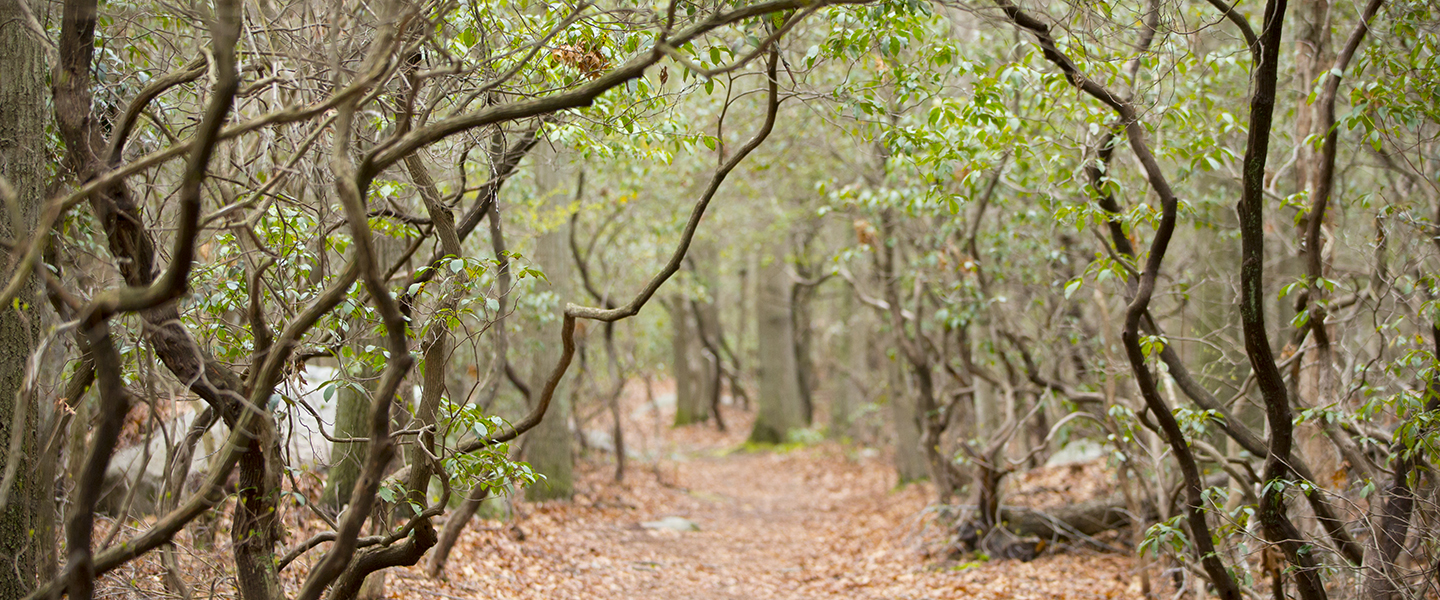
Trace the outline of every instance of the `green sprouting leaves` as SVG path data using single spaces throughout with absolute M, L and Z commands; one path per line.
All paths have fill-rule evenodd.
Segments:
M 1153 556 L 1159 556 L 1162 550 L 1178 555 L 1184 555 L 1188 544 L 1188 534 L 1184 531 L 1182 523 L 1184 519 L 1184 515 L 1177 515 L 1167 520 L 1156 524 L 1148 528 L 1142 541 L 1137 548 L 1137 554 L 1144 555 L 1147 551 Z
M 454 454 L 444 458 L 443 464 L 455 487 L 469 487 L 482 486 L 486 489 L 495 492 L 510 487 L 524 487 L 543 479 L 543 475 L 534 472 L 526 462 L 510 460 L 508 443 L 484 447 L 469 454 Z M 441 413 L 444 420 L 444 429 L 481 438 L 492 437 L 509 429 L 511 425 L 500 417 L 486 414 L 475 404 L 457 404 L 442 398 Z
M 1084 280 L 1080 277 L 1076 277 L 1067 282 L 1063 290 L 1064 297 L 1068 300 L 1082 287 Z

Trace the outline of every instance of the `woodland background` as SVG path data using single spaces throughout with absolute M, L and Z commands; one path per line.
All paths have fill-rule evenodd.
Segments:
M 477 510 L 496 517 L 520 501 L 564 503 L 577 492 L 576 466 L 601 464 L 620 482 L 657 459 L 624 435 L 638 389 L 674 385 L 672 426 L 747 427 L 749 449 L 839 442 L 882 452 L 899 484 L 926 480 L 927 514 L 946 534 L 935 560 L 1030 559 L 1059 551 L 1138 553 L 1138 593 L 1250 598 L 1427 597 L 1436 594 L 1436 410 L 1440 405 L 1440 314 L 1435 303 L 1440 186 L 1437 6 L 1424 0 L 1108 1 L 811 0 L 619 2 L 226 0 L 173 2 L 0 0 L 0 248 L 5 253 L 0 334 L 0 598 L 108 595 L 107 573 L 151 564 L 165 594 L 348 599 L 373 592 L 381 572 L 426 562 L 437 575 Z M 1025 506 L 1011 481 L 1060 451 L 1100 460 L 1106 488 L 1063 505 Z M 197 551 L 214 557 L 218 581 L 180 564 Z

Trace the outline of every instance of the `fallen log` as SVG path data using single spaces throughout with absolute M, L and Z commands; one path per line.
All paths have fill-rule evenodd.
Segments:
M 1048 511 L 1040 511 L 1018 507 L 1002 507 L 1001 512 L 1002 524 L 1012 532 L 1021 536 L 1033 536 L 1048 540 L 1066 540 L 1088 538 L 1103 532 L 1123 528 L 1134 522 L 1123 494 L 1115 494 L 1090 500 Z M 1148 520 L 1148 516 L 1142 515 L 1142 519 Z

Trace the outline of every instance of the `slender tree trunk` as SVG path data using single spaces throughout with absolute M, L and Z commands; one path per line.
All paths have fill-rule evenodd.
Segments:
M 791 301 L 790 299 L 793 341 L 792 345 L 795 356 L 797 387 L 800 393 L 803 419 L 806 424 L 812 423 L 814 416 L 814 393 L 817 387 L 814 359 L 812 351 L 814 334 L 812 326 L 813 314 L 812 303 L 817 287 L 810 285 L 791 284 Z M 809 272 L 801 272 L 802 277 L 810 277 Z
M 737 380 L 747 372 L 740 368 L 740 354 L 746 353 L 748 346 L 747 333 L 752 330 L 751 323 L 752 317 L 751 306 L 756 295 L 753 274 L 757 272 L 758 263 L 753 255 L 745 255 L 742 260 L 737 277 L 738 298 L 736 302 L 738 314 L 736 322 L 734 353 L 731 357 L 735 364 L 735 378 L 732 378 L 732 386 L 736 386 Z M 743 408 L 747 411 L 751 409 L 749 394 L 741 393 L 740 398 L 743 402 Z
M 1391 453 L 1399 458 L 1394 462 L 1392 479 L 1371 502 L 1369 520 L 1371 535 L 1364 554 L 1363 573 L 1363 597 L 1367 600 L 1388 600 L 1404 596 L 1406 586 L 1396 565 L 1396 561 L 1404 549 L 1417 499 L 1410 480 L 1420 462 L 1420 450 L 1417 446 L 1411 454 L 1405 456 L 1406 444 L 1396 439 Z M 1425 383 L 1424 411 L 1432 413 L 1440 409 L 1440 373 L 1436 373 Z M 1440 326 L 1431 325 L 1433 351 L 1440 358 Z
M 723 338 L 720 317 L 720 291 L 718 269 L 718 253 L 713 244 L 707 241 L 692 247 L 690 258 L 693 273 L 699 285 L 703 287 L 704 296 L 693 300 L 689 303 L 696 327 L 695 334 L 699 367 L 697 371 L 701 378 L 699 389 L 702 405 L 707 415 L 715 416 L 717 428 L 723 431 L 726 427 L 719 409 L 722 391 L 723 359 L 721 344 Z
M 52 519 L 48 530 L 37 530 L 37 512 L 49 503 L 43 501 L 47 494 L 53 496 L 53 481 L 36 481 L 32 465 L 37 453 L 35 435 L 39 406 L 34 395 L 20 393 L 26 362 L 35 345 L 41 316 L 33 282 L 20 298 L 19 309 L 7 306 L 0 310 L 0 465 L 19 460 L 17 474 L 8 495 L 8 504 L 0 514 L 0 565 L 0 598 L 21 598 L 34 587 L 40 555 L 54 546 L 55 533 Z M 0 196 L 13 192 L 22 222 L 13 222 L 10 210 L 0 211 L 0 234 L 11 240 L 24 240 L 34 227 L 38 207 L 42 204 L 46 172 L 46 89 L 43 71 L 47 62 L 40 42 L 27 30 L 21 2 L 27 2 L 32 14 L 43 14 L 41 3 L 28 0 L 0 0 L 0 83 L 0 174 L 13 190 L 0 190 Z M 8 442 L 15 426 L 23 429 L 19 456 L 12 455 Z
M 439 577 L 458 538 L 474 516 L 483 502 L 489 497 L 488 489 L 483 485 L 476 485 L 467 495 L 463 502 L 450 515 L 438 539 L 427 568 L 428 574 L 433 578 Z
M 861 406 L 866 402 L 865 389 L 870 379 L 868 360 L 869 331 L 868 326 L 853 294 L 844 294 L 842 301 L 843 318 L 846 324 L 842 344 L 842 355 L 840 359 L 843 363 L 845 372 L 837 381 L 838 386 L 831 406 L 829 418 L 829 432 L 831 436 L 840 439 L 854 436 L 854 421 Z
M 721 413 L 722 377 L 723 372 L 722 353 L 719 344 L 719 311 L 712 297 L 711 301 L 704 304 L 694 301 L 689 302 L 697 327 L 697 339 L 700 344 L 701 373 L 704 378 L 702 388 L 702 401 L 708 415 L 715 418 L 717 430 L 725 431 L 726 427 Z
M 604 339 L 609 367 L 613 381 L 614 387 L 608 398 L 608 406 L 612 419 L 612 440 L 616 463 L 614 478 L 615 482 L 622 482 L 625 476 L 627 459 L 623 423 L 623 419 L 620 398 L 626 386 L 627 378 L 620 364 L 616 346 L 614 342 L 614 323 L 608 321 L 604 326 Z

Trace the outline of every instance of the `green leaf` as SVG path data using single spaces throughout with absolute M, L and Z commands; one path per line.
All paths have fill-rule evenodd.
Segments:
M 1068 282 L 1064 289 L 1064 296 L 1066 299 L 1070 299 L 1074 293 L 1082 287 L 1083 283 L 1083 278 L 1076 278 Z

